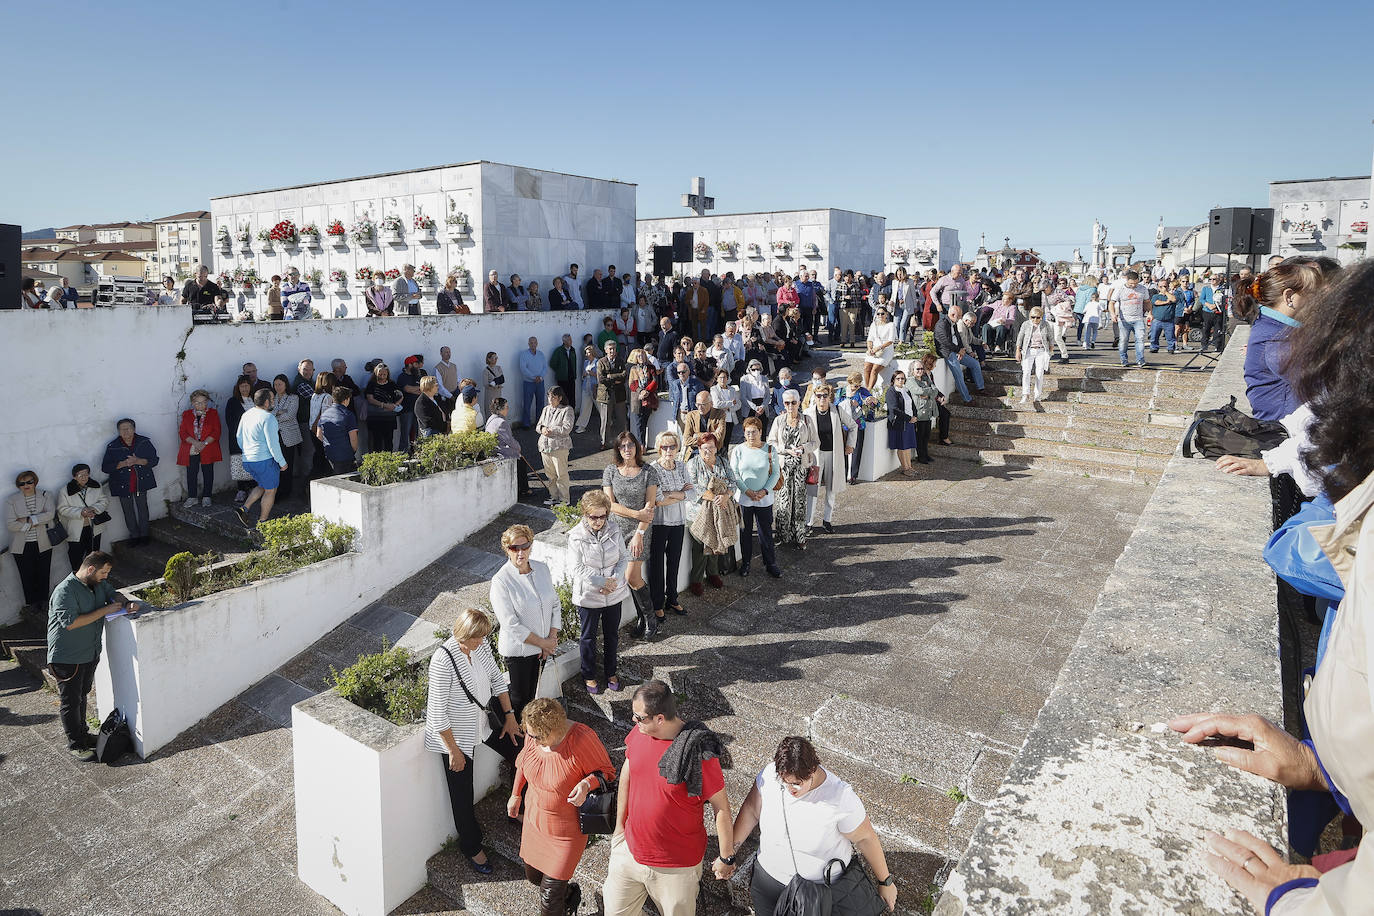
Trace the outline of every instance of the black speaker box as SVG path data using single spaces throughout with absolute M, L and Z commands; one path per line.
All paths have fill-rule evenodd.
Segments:
M 0 224 L 0 308 L 17 310 L 20 306 L 22 265 L 20 261 L 20 248 L 22 231 L 20 225 Z
M 691 262 L 693 260 L 694 232 L 672 232 L 672 251 L 673 261 L 679 263 Z
M 1248 253 L 1256 255 L 1265 255 L 1271 252 L 1274 208 L 1254 208 L 1251 213 L 1250 230 L 1250 245 Z
M 651 247 L 654 277 L 671 277 L 673 270 L 673 250 L 671 246 L 658 245 Z
M 1208 245 L 1208 254 L 1223 254 L 1244 255 L 1250 253 L 1251 208 L 1216 208 L 1210 211 L 1210 227 Z

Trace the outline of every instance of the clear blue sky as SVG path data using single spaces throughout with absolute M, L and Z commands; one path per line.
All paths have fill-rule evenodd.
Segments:
M 1266 205 L 1270 179 L 1368 174 L 1374 145 L 1374 5 L 1356 2 L 1328 10 L 1271 1 L 1139 4 L 705 2 L 683 3 L 450 2 L 330 3 L 315 1 L 76 3 L 8 3 L 0 14 L 10 41 L 0 61 L 0 102 L 26 128 L 0 144 L 0 219 L 26 228 L 157 216 L 207 206 L 210 196 L 480 158 L 636 182 L 640 217 L 675 215 L 691 175 L 704 175 L 721 212 L 832 206 L 887 216 L 888 226 L 943 225 L 959 228 L 966 258 L 983 232 L 1062 257 L 1088 242 L 1094 216 L 1109 225 L 1111 240 L 1152 244 L 1154 225 L 1201 222 L 1212 205 Z

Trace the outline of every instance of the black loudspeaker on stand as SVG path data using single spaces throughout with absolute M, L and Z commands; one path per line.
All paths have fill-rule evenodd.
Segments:
M 658 245 L 651 248 L 653 269 L 654 277 L 671 277 L 674 259 L 672 246 Z
M 672 232 L 672 260 L 677 263 L 687 263 L 693 261 L 694 233 L 690 232 Z
M 0 308 L 17 310 L 20 306 L 21 292 L 21 275 L 20 248 L 22 231 L 20 225 L 0 224 Z
M 1235 207 L 1212 209 L 1209 215 L 1208 253 L 1247 256 L 1269 254 L 1271 247 L 1274 210 L 1270 208 L 1251 208 Z

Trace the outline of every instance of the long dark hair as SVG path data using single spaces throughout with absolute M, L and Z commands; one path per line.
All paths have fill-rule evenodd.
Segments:
M 1301 455 L 1308 469 L 1322 480 L 1328 497 L 1335 502 L 1346 495 L 1374 471 L 1374 436 L 1370 432 L 1370 405 L 1374 403 L 1374 262 L 1366 261 L 1346 269 L 1337 282 L 1325 289 L 1313 307 L 1313 315 L 1291 334 L 1285 373 L 1292 379 L 1294 390 L 1316 415 L 1308 431 L 1313 447 Z

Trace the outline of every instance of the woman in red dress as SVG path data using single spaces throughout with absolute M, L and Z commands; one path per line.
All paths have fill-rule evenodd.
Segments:
M 588 842 L 578 827 L 578 808 L 597 784 L 596 772 L 609 783 L 615 770 L 601 741 L 587 725 L 569 722 L 561 705 L 556 700 L 537 698 L 526 704 L 521 721 L 528 739 L 516 760 L 516 773 L 512 793 L 508 801 L 508 815 L 518 817 L 523 794 L 525 805 L 520 855 L 525 864 L 526 878 L 540 889 L 540 916 L 559 916 L 576 911 L 581 895 L 579 886 L 570 881 Z

